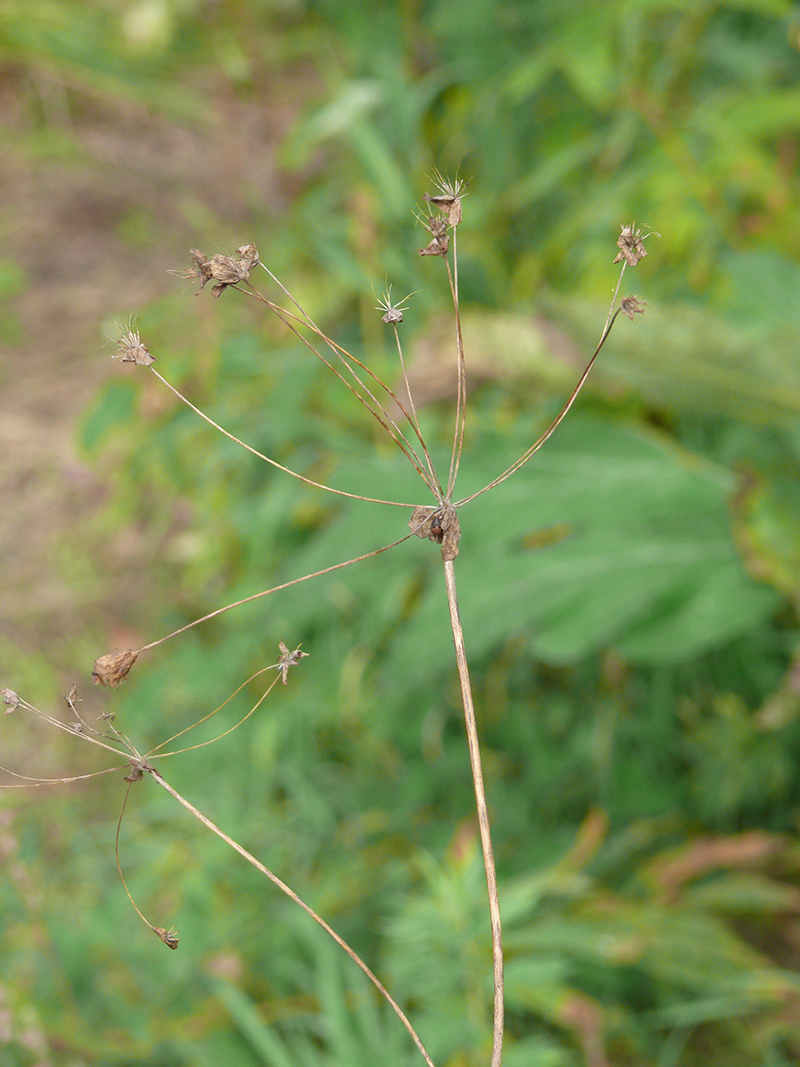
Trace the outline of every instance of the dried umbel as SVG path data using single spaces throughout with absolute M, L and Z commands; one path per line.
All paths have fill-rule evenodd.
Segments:
M 167 930 L 161 927 L 153 927 L 154 931 L 157 935 L 167 947 L 173 950 L 177 950 L 179 943 L 179 938 L 176 931 L 173 929 Z
M 378 298 L 378 303 L 376 309 L 384 312 L 380 320 L 388 325 L 400 324 L 403 320 L 403 314 L 408 308 L 405 302 L 414 294 L 410 294 L 396 304 L 391 300 L 391 284 L 382 296 Z
M 101 655 L 95 662 L 92 677 L 95 684 L 104 685 L 115 688 L 122 684 L 138 657 L 138 652 L 130 650 L 121 653 Z

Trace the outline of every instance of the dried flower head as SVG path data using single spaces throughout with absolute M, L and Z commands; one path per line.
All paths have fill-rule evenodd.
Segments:
M 179 940 L 177 933 L 174 929 L 166 930 L 164 928 L 152 927 L 154 931 L 168 948 L 172 950 L 176 950 L 179 944 Z
M 646 303 L 638 297 L 634 296 L 627 296 L 621 301 L 620 310 L 632 320 L 636 314 L 643 314 L 646 306 Z
M 20 704 L 20 699 L 16 692 L 15 692 L 9 688 L 0 689 L 0 695 L 7 706 L 4 714 L 9 714 L 15 710 Z
M 218 298 L 227 286 L 233 286 L 249 278 L 250 272 L 259 262 L 259 253 L 253 243 L 239 247 L 233 255 L 215 255 L 209 258 L 197 249 L 191 249 L 190 256 L 194 265 L 184 270 L 171 270 L 172 275 L 189 279 L 199 278 L 201 290 L 209 280 L 217 282 L 212 289 L 212 295 Z
M 444 218 L 430 217 L 429 219 L 419 219 L 432 236 L 431 242 L 423 249 L 419 250 L 419 254 L 423 256 L 446 256 L 449 245 L 449 236 L 447 232 L 447 223 Z
M 386 312 L 382 317 L 382 321 L 387 324 L 396 324 L 403 321 L 403 312 L 408 309 L 405 303 L 414 293 L 410 294 L 397 304 L 393 304 L 391 298 L 391 285 L 389 285 L 386 291 L 379 299 L 375 309 Z
M 129 320 L 128 325 L 116 324 L 120 336 L 116 342 L 117 348 L 114 358 L 122 362 L 130 362 L 143 366 L 148 366 L 155 362 L 155 359 L 140 339 L 139 332 L 133 328 L 133 321 Z
M 440 209 L 448 225 L 454 228 L 460 223 L 462 217 L 461 198 L 466 195 L 467 182 L 457 178 L 452 182 L 444 178 L 438 170 L 434 170 L 433 179 L 438 191 L 433 195 L 426 193 L 422 195 L 424 200 Z
M 282 674 L 282 682 L 286 686 L 288 678 L 288 671 L 291 666 L 297 665 L 302 658 L 310 655 L 299 648 L 291 652 L 282 640 L 279 643 L 280 654 L 279 661 L 276 667 Z
M 616 244 L 620 251 L 612 262 L 615 264 L 625 259 L 630 266 L 635 266 L 647 253 L 643 243 L 652 233 L 645 233 L 643 228 L 636 228 L 635 224 L 629 225 L 622 224 L 621 233 Z
M 138 658 L 138 653 L 130 650 L 125 652 L 100 656 L 95 662 L 92 677 L 95 684 L 104 685 L 114 688 L 121 684 Z

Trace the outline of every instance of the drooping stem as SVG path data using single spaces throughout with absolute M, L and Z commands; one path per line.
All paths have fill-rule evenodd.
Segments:
M 488 892 L 491 927 L 494 976 L 494 1017 L 491 1067 L 500 1067 L 504 1027 L 504 989 L 502 931 L 496 873 L 494 862 L 489 818 L 486 800 L 476 722 L 458 602 L 453 559 L 444 562 L 445 581 L 464 711 L 465 723 L 476 801 L 478 819 Z
M 424 1045 L 405 1014 L 383 984 L 363 960 L 338 933 L 283 881 L 241 845 L 227 834 L 172 787 L 159 773 L 155 768 L 145 762 L 143 767 L 156 782 L 207 828 L 237 852 L 258 871 L 266 877 L 282 892 L 301 908 L 335 941 L 358 966 L 391 1007 L 411 1037 L 429 1067 L 435 1067 Z

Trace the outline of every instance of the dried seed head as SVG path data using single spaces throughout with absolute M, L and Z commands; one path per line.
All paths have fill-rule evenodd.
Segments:
M 647 253 L 643 243 L 645 239 L 653 234 L 644 232 L 644 228 L 636 228 L 635 224 L 629 225 L 622 224 L 621 233 L 616 244 L 620 251 L 612 262 L 615 264 L 625 259 L 630 266 L 635 266 Z
M 116 343 L 117 349 L 114 358 L 122 362 L 130 362 L 144 366 L 148 366 L 155 362 L 155 359 L 140 339 L 139 332 L 133 328 L 133 322 L 129 321 L 127 326 L 117 325 L 119 337 Z
M 158 935 L 165 945 L 172 950 L 177 950 L 179 943 L 179 939 L 176 931 L 172 929 L 168 931 L 163 928 L 152 927 L 153 931 Z
M 452 182 L 444 178 L 439 171 L 435 170 L 432 177 L 439 191 L 433 195 L 427 193 L 423 194 L 423 199 L 429 203 L 439 208 L 448 225 L 454 228 L 459 224 L 462 218 L 461 198 L 467 195 L 465 191 L 468 182 L 458 179 Z
M 447 233 L 447 222 L 442 218 L 430 217 L 428 220 L 422 219 L 423 224 L 432 236 L 431 242 L 423 249 L 419 250 L 419 254 L 423 256 L 446 256 L 449 245 L 449 236 Z
M 382 296 L 378 298 L 377 310 L 381 310 L 385 312 L 382 317 L 382 321 L 387 324 L 397 324 L 403 321 L 403 312 L 408 309 L 405 303 L 414 293 L 410 294 L 396 305 L 391 302 L 391 284 Z
M 217 283 L 212 289 L 212 295 L 218 298 L 227 286 L 233 286 L 249 278 L 250 271 L 259 263 L 259 253 L 253 243 L 239 247 L 232 256 L 215 255 L 208 259 L 200 250 L 192 249 L 190 255 L 194 265 L 184 270 L 171 270 L 172 275 L 189 279 L 199 278 L 201 290 L 211 279 Z
M 620 310 L 632 320 L 636 314 L 643 314 L 646 306 L 646 302 L 635 296 L 628 296 L 621 301 Z
M 95 684 L 106 685 L 113 688 L 118 687 L 125 679 L 138 657 L 138 653 L 130 650 L 122 653 L 102 655 L 95 662 L 92 677 Z
M 0 689 L 0 695 L 7 706 L 4 714 L 9 714 L 15 710 L 21 702 L 18 694 L 9 688 Z
M 283 685 L 287 684 L 289 668 L 298 664 L 301 659 L 310 655 L 299 648 L 291 652 L 282 640 L 279 643 L 280 656 L 276 668 L 281 672 Z

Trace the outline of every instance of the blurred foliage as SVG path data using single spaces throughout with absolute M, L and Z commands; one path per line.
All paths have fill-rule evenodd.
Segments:
M 479 367 L 458 494 L 471 495 L 515 459 L 557 413 L 603 323 L 619 221 L 645 220 L 660 232 L 635 279 L 653 306 L 642 321 L 619 323 L 580 407 L 525 470 L 463 509 L 460 595 L 482 732 L 508 946 L 508 1066 L 735 1064 L 772 1067 L 798 1062 L 800 691 L 797 680 L 798 331 L 797 33 L 795 12 L 786 2 L 432 3 L 58 2 L 0 3 L 0 57 L 33 91 L 43 118 L 109 94 L 199 118 L 212 82 L 254 101 L 265 90 L 268 66 L 309 61 L 328 89 L 281 146 L 282 167 L 302 181 L 285 223 L 259 241 L 263 259 L 286 266 L 293 293 L 379 374 L 397 377 L 370 290 L 388 276 L 399 293 L 419 289 L 404 327 L 422 365 L 452 358 L 438 328 L 447 285 L 424 259 L 409 216 L 434 165 L 471 179 L 459 247 L 468 363 Z M 220 703 L 245 677 L 274 659 L 279 638 L 311 652 L 285 689 L 225 741 L 158 767 L 295 887 L 386 977 L 441 1065 L 487 1062 L 490 950 L 449 627 L 435 548 L 415 539 L 392 552 L 229 613 L 142 658 L 124 691 L 102 696 L 138 744 L 156 744 Z M 142 938 L 114 872 L 113 841 L 120 782 L 54 800 L 42 822 L 15 793 L 3 839 L 11 876 L 0 884 L 0 920 L 9 955 L 3 1001 L 14 1021 L 8 1064 L 39 1063 L 46 1045 L 77 1062 L 105 1065 L 418 1063 L 403 1030 L 316 928 L 144 784 L 122 826 L 122 863 L 136 900 L 157 924 L 176 918 L 184 941 L 175 955 Z M 147 377 L 124 368 L 86 416 L 83 445 L 108 469 L 115 499 L 93 522 L 109 538 L 124 525 L 145 531 L 164 589 L 162 633 L 233 600 L 402 537 L 408 512 L 326 497 L 290 482 L 202 424 Z M 140 327 L 160 369 L 218 422 L 276 460 L 343 489 L 417 502 L 420 483 L 308 351 L 227 294 L 219 301 L 195 301 L 196 330 L 171 296 L 142 313 Z M 451 437 L 447 389 L 422 411 L 423 430 L 441 464 Z M 224 712 L 233 724 L 264 691 L 254 682 Z M 554 325 L 573 346 L 552 345 Z

